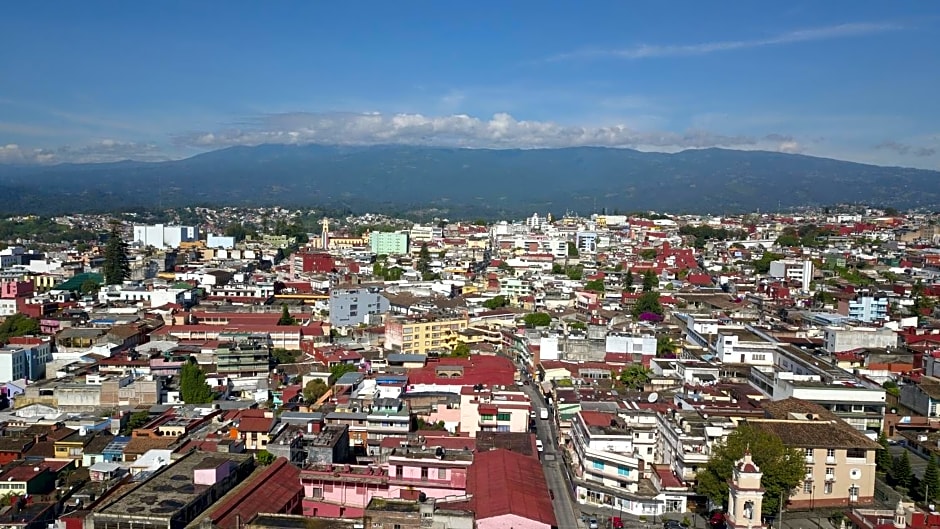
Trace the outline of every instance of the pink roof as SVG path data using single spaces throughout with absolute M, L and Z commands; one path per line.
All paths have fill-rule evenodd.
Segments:
M 511 514 L 551 526 L 557 525 L 545 477 L 541 466 L 534 457 L 502 449 L 497 449 L 484 452 L 477 453 L 468 473 L 467 492 L 472 495 L 471 506 L 478 520 Z M 560 495 L 565 491 L 558 491 Z

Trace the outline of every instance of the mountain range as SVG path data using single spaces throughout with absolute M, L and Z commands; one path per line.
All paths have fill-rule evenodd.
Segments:
M 497 150 L 404 146 L 261 145 L 250 147 L 233 147 L 175 161 L 17 166 L 0 164 L 0 190 L 6 198 L 0 207 L 3 215 L 119 211 L 199 205 L 310 207 L 358 213 L 369 211 L 404 215 L 461 218 L 517 216 L 534 212 L 546 213 L 655 210 L 682 213 L 732 213 L 838 203 L 862 203 L 900 208 L 933 207 L 940 203 L 940 171 L 884 167 L 795 154 L 717 149 L 689 150 L 672 154 L 621 149 L 584 147 L 557 149 Z

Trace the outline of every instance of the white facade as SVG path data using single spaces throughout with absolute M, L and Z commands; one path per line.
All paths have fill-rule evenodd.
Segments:
M 855 327 L 841 327 L 831 326 L 824 329 L 825 349 L 829 354 L 864 348 L 895 348 L 898 344 L 898 336 L 896 332 L 887 328 Z
M 213 248 L 232 249 L 235 245 L 235 237 L 210 234 L 207 237 L 206 246 L 209 248 Z
M 19 347 L 4 347 L 0 349 L 0 383 L 5 383 L 27 378 L 28 374 L 28 357 L 26 349 Z
M 726 334 L 719 332 L 715 348 L 719 360 L 723 363 L 735 363 L 764 366 L 772 366 L 774 362 L 775 345 L 768 342 L 740 342 L 739 336 L 735 334 Z
M 888 319 L 888 300 L 886 296 L 860 296 L 856 298 L 848 301 L 848 316 L 863 322 L 872 322 L 886 320 Z
M 4 317 L 14 315 L 18 313 L 16 299 L 0 299 L 0 317 Z
M 655 356 L 657 349 L 657 339 L 651 335 L 644 335 L 636 336 L 628 334 L 613 333 L 606 337 L 606 353 L 635 354 L 646 356 Z
M 168 226 L 161 224 L 154 225 L 135 225 L 133 228 L 133 242 L 138 243 L 144 246 L 151 246 L 158 249 L 176 248 L 179 247 L 181 242 L 192 242 L 198 240 L 199 237 L 198 228 L 191 226 Z
M 779 279 L 784 279 L 801 282 L 801 289 L 803 293 L 809 293 L 809 285 L 813 277 L 813 262 L 808 260 L 803 261 L 793 260 L 779 260 L 770 262 L 769 276 Z

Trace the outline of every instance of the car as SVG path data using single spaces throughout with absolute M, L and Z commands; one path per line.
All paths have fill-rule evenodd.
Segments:
M 588 528 L 591 529 L 599 529 L 598 519 L 592 517 L 592 518 L 589 519 L 588 524 Z
M 536 447 L 538 452 L 542 452 L 544 450 L 544 446 L 541 440 L 537 439 L 536 442 Z
M 663 529 L 690 529 L 686 525 L 677 520 L 667 520 L 663 522 Z

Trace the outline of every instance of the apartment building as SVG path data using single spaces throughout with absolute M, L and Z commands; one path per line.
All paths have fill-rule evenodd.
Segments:
M 182 242 L 193 242 L 199 240 L 199 232 L 197 227 L 191 226 L 172 226 L 160 224 L 154 225 L 137 225 L 133 226 L 133 237 L 132 241 L 143 246 L 151 246 L 160 250 L 179 247 Z
M 407 255 L 409 250 L 409 238 L 408 233 L 396 232 L 371 232 L 369 236 L 371 253 L 378 255 Z
M 831 354 L 863 348 L 894 348 L 898 346 L 898 337 L 897 332 L 889 328 L 838 326 L 826 326 L 824 330 L 825 350 Z
M 840 300 L 838 306 L 838 313 L 856 320 L 869 323 L 887 320 L 889 304 L 887 296 L 879 294 L 877 295 L 858 295 L 853 298 L 846 300 Z
M 223 333 L 219 334 L 220 345 L 215 351 L 217 374 L 235 377 L 250 377 L 267 376 L 270 371 L 270 363 L 272 344 L 270 336 L 266 334 L 256 333 Z
M 532 408 L 531 403 L 526 394 L 521 391 L 502 390 L 496 389 L 490 390 L 474 386 L 468 386 L 461 391 L 459 411 L 460 421 L 458 427 L 459 434 L 465 434 L 475 438 L 479 432 L 509 432 L 524 433 L 528 431 L 529 412 Z
M 806 260 L 802 261 L 798 260 L 778 260 L 771 261 L 768 276 L 778 279 L 784 279 L 799 282 L 802 286 L 801 290 L 805 293 L 809 293 L 809 285 L 813 277 L 813 265 L 812 261 Z
M 335 288 L 330 290 L 329 299 L 329 320 L 331 325 L 339 327 L 344 326 L 353 326 L 363 324 L 375 324 L 381 322 L 382 315 L 388 312 L 390 308 L 390 301 L 376 288 Z
M 786 446 L 798 448 L 805 454 L 806 470 L 804 480 L 795 490 L 789 501 L 788 508 L 800 509 L 830 507 L 841 507 L 873 503 L 876 468 L 875 457 L 880 445 L 867 437 L 828 410 L 814 403 L 792 398 L 763 404 L 766 419 L 748 419 L 747 424 L 772 434 L 781 439 Z
M 386 322 L 384 349 L 405 353 L 420 354 L 426 354 L 430 351 L 441 350 L 448 350 L 458 343 L 458 332 L 468 328 L 468 317 L 445 317 L 423 316 L 425 317 L 393 318 Z
M 635 454 L 632 429 L 614 413 L 581 410 L 572 418 L 570 436 L 576 495 L 579 503 L 591 505 L 603 505 L 633 513 L 638 506 L 636 497 L 645 466 L 643 461 Z

